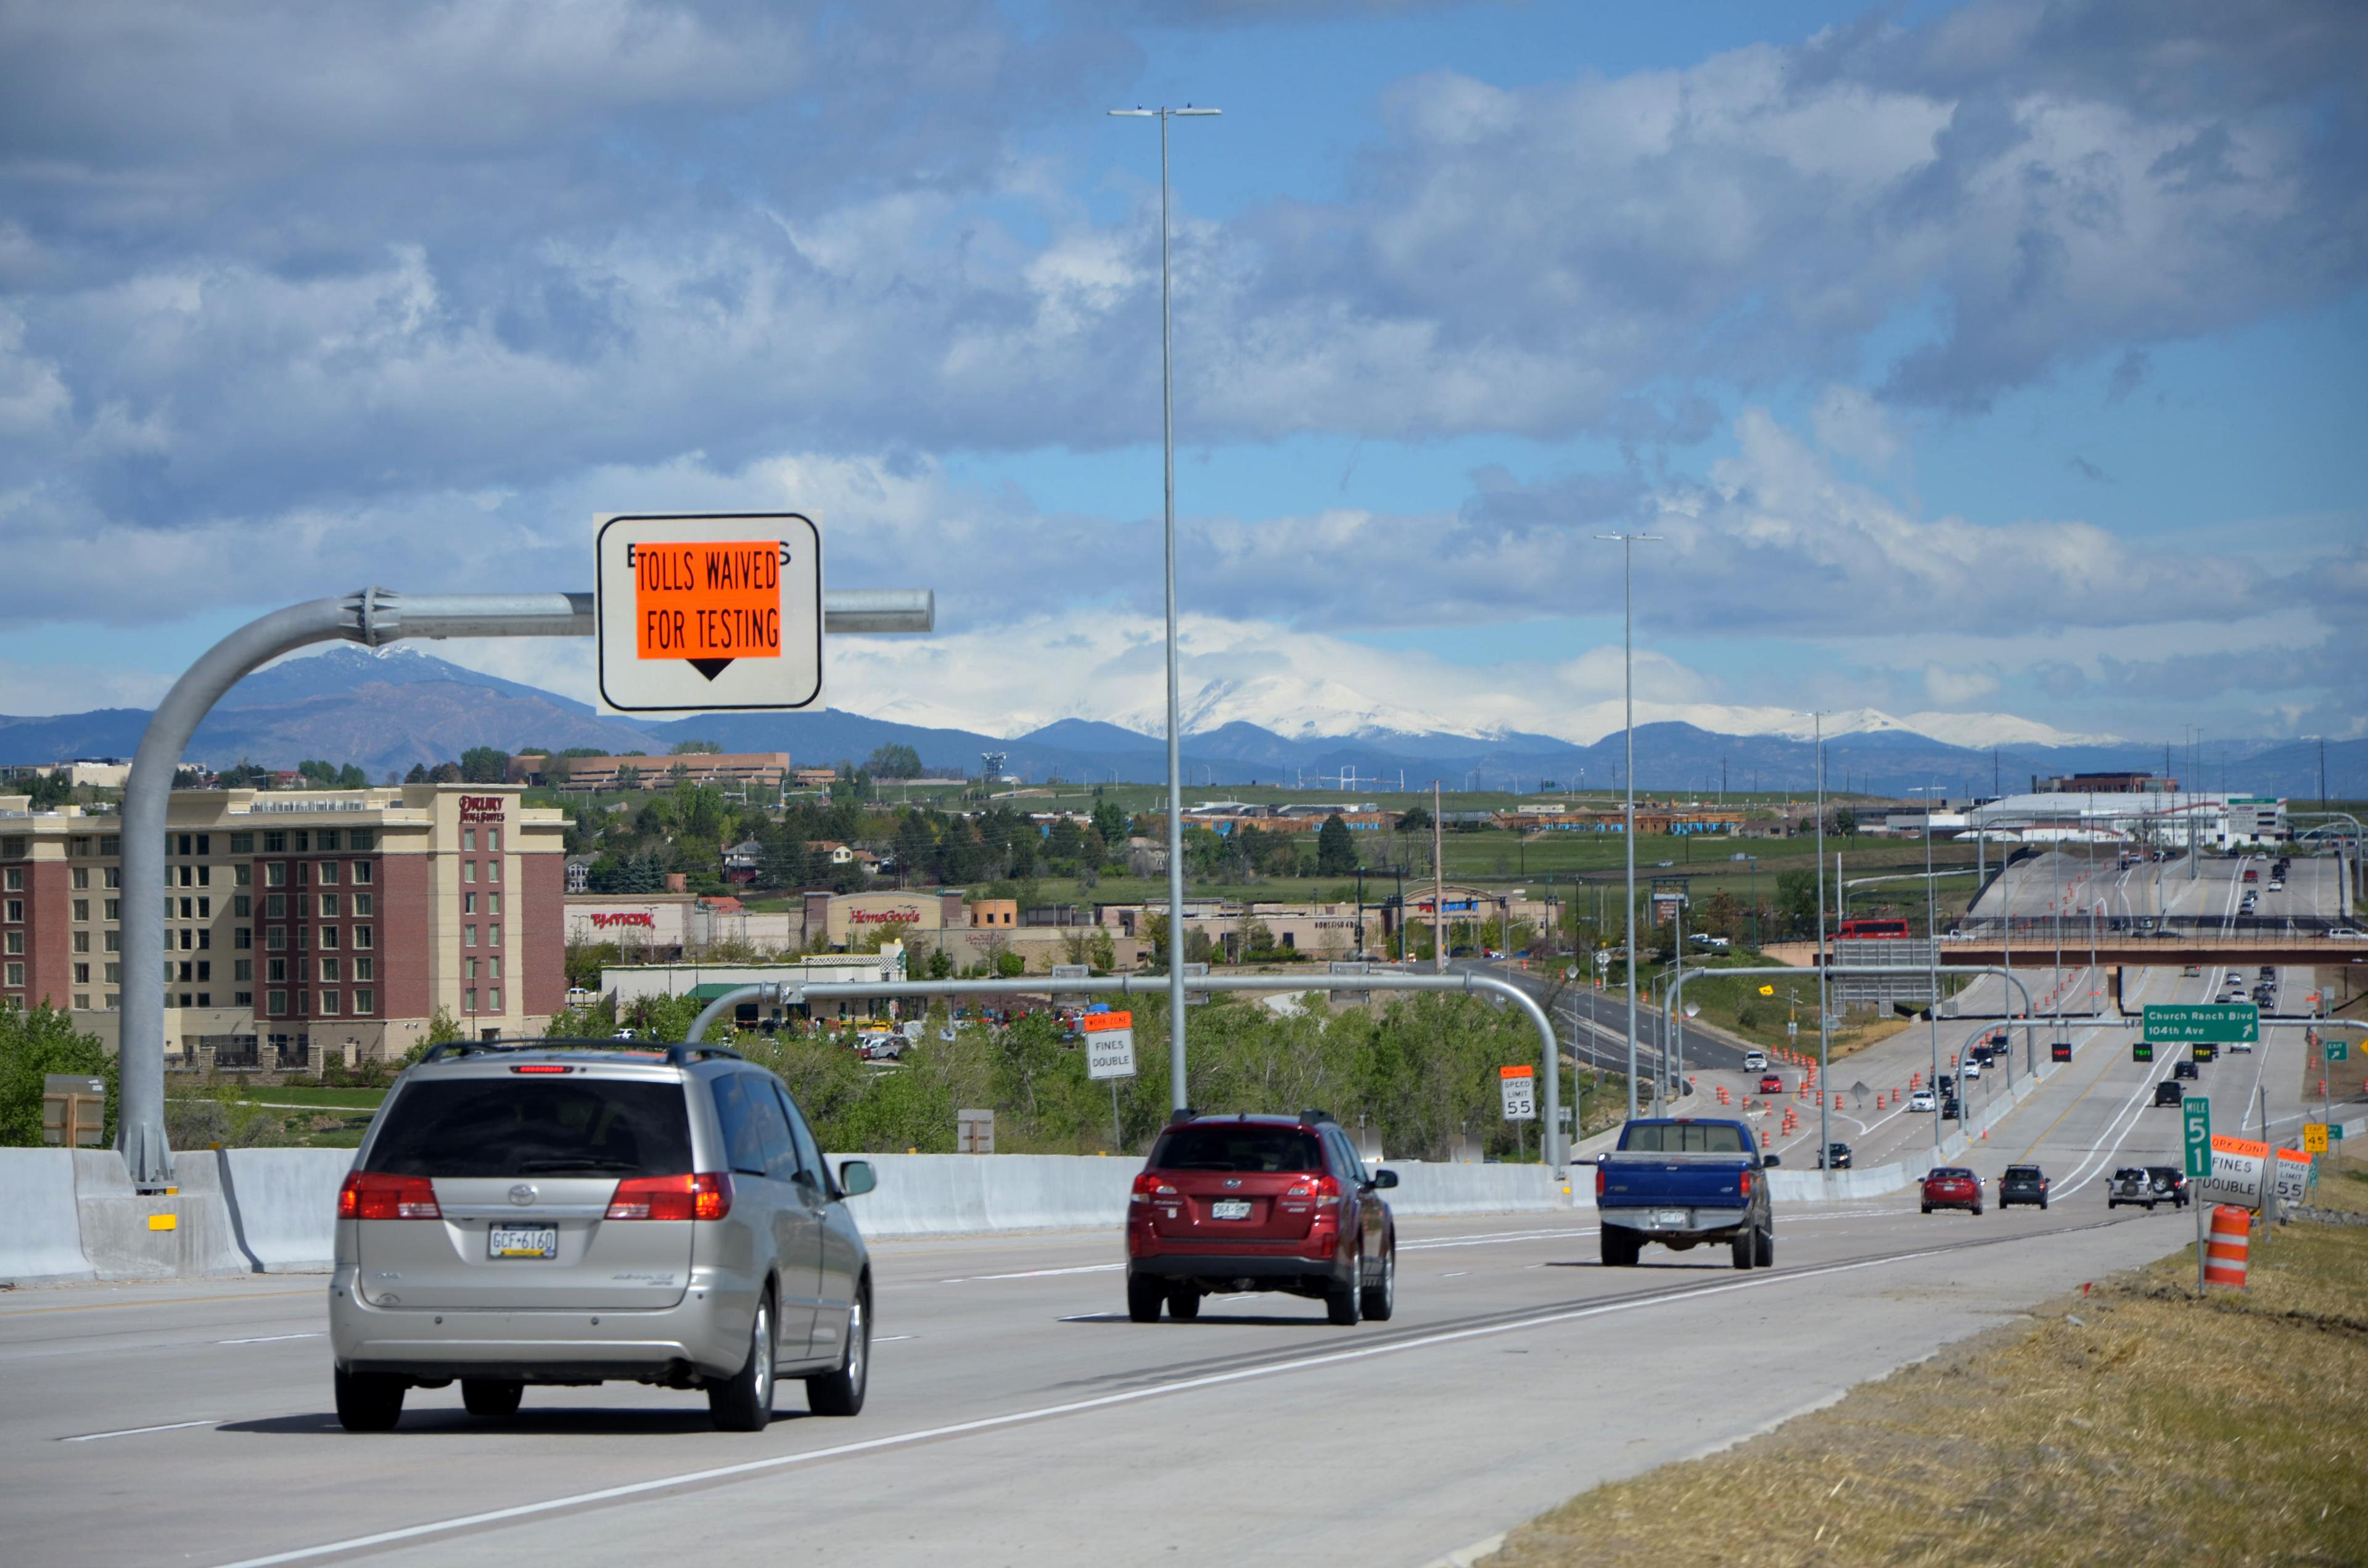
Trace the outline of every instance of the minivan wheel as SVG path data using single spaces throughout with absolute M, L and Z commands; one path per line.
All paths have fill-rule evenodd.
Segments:
M 833 1372 L 805 1379 L 809 1407 L 816 1415 L 835 1416 L 859 1415 L 863 1406 L 868 1381 L 870 1324 L 867 1290 L 859 1290 L 849 1308 L 845 1347 L 839 1368 Z
M 712 1422 L 718 1430 L 753 1432 L 764 1430 L 770 1421 L 774 1378 L 772 1301 L 768 1294 L 761 1296 L 753 1316 L 748 1358 L 743 1368 L 730 1379 L 710 1383 L 707 1390 Z
M 1364 1318 L 1377 1323 L 1389 1321 L 1395 1313 L 1395 1247 L 1383 1252 L 1378 1280 L 1366 1287 L 1362 1294 L 1362 1311 Z
M 463 1403 L 469 1414 L 481 1417 L 505 1418 L 514 1415 L 521 1405 L 523 1381 L 512 1380 L 462 1379 L 461 1383 Z
M 1156 1323 L 1167 1293 L 1160 1282 L 1156 1279 L 1130 1275 L 1126 1283 L 1128 1311 L 1131 1321 L 1140 1324 Z
M 348 1432 L 381 1432 L 393 1429 L 400 1420 L 406 1387 L 398 1378 L 381 1374 L 352 1373 L 340 1367 L 334 1369 L 335 1403 L 340 1425 Z

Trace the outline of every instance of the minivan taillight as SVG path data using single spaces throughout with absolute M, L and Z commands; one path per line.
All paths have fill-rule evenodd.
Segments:
M 1147 1171 L 1138 1174 L 1133 1181 L 1131 1192 L 1131 1203 L 1147 1203 L 1156 1197 L 1174 1197 L 1178 1194 L 1175 1187 L 1156 1173 Z
M 442 1218 L 430 1178 L 356 1171 L 348 1173 L 340 1187 L 337 1210 L 339 1219 L 371 1220 L 437 1220 Z
M 607 1220 L 713 1221 L 727 1216 L 733 1197 L 729 1175 L 719 1173 L 699 1174 L 627 1178 L 619 1182 L 604 1215 Z

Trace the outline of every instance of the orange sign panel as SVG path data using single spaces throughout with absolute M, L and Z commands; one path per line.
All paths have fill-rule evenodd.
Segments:
M 638 543 L 632 552 L 637 656 L 643 660 L 733 660 L 781 656 L 781 570 L 787 548 L 777 540 L 744 540 Z
M 1534 1069 L 1528 1065 L 1500 1066 L 1500 1079 L 1522 1079 L 1534 1077 Z
M 1079 1024 L 1082 1032 L 1090 1033 L 1110 1030 L 1132 1028 L 1132 1011 L 1115 1011 L 1097 1014 L 1087 1014 L 1080 1016 Z

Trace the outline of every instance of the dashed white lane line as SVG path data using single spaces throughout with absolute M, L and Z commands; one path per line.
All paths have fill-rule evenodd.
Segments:
M 937 1283 L 949 1284 L 1019 1279 L 1116 1271 L 1124 1267 L 1121 1262 L 1098 1265 L 1030 1270 L 941 1279 Z
M 211 1426 L 219 1423 L 211 1418 L 126 1429 L 122 1429 L 68 1437 L 58 1440 L 65 1442 L 83 1442 L 169 1431 Z
M 324 1330 L 303 1333 L 228 1339 L 215 1342 L 219 1346 L 238 1346 L 272 1343 L 325 1337 Z

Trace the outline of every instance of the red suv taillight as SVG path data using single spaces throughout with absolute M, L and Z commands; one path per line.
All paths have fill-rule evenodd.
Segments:
M 604 1216 L 607 1220 L 714 1221 L 728 1215 L 734 1193 L 729 1175 L 719 1173 L 698 1174 L 627 1178 L 619 1182 Z
M 430 1178 L 356 1171 L 348 1173 L 340 1187 L 337 1213 L 340 1219 L 372 1220 L 437 1220 L 442 1218 Z
M 1311 1185 L 1315 1208 L 1337 1207 L 1341 1200 L 1341 1187 L 1338 1179 L 1326 1174 L 1315 1178 Z
M 1178 1189 L 1156 1173 L 1147 1171 L 1139 1174 L 1133 1181 L 1131 1192 L 1131 1203 L 1140 1204 L 1149 1202 L 1156 1197 L 1175 1197 Z

